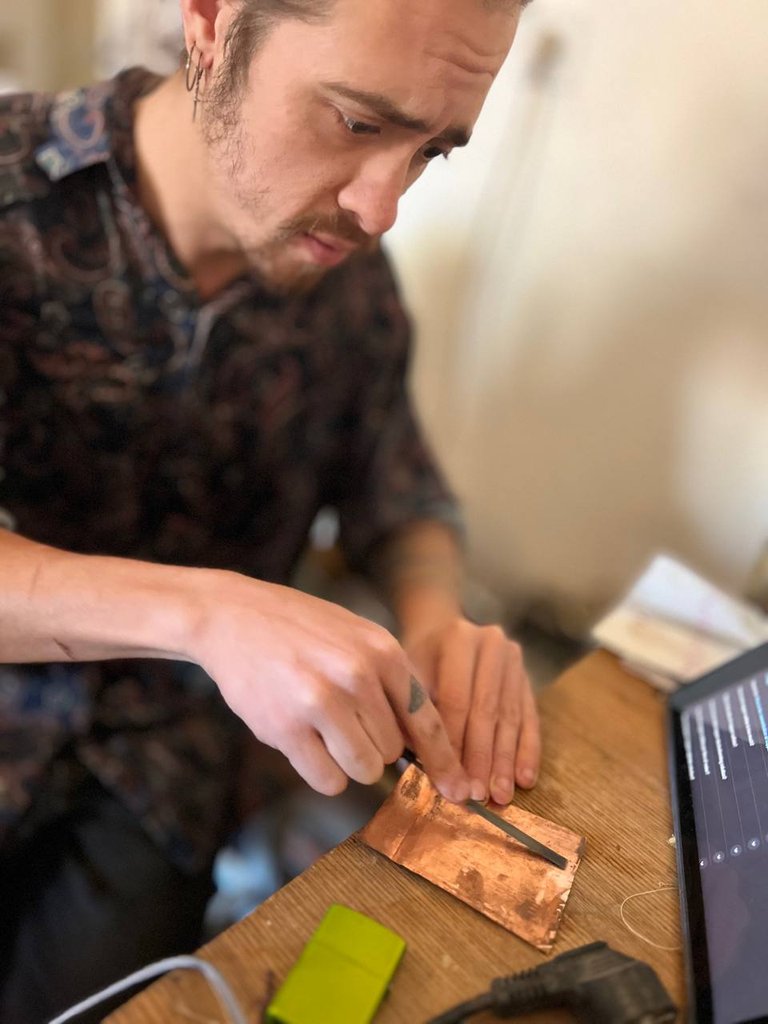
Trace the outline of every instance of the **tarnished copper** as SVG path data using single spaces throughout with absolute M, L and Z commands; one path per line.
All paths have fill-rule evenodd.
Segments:
M 572 831 L 514 806 L 493 809 L 502 817 L 568 858 L 566 869 L 556 868 L 465 808 L 444 801 L 420 769 L 413 765 L 402 775 L 391 795 L 359 835 L 370 847 L 442 888 L 542 951 L 551 950 L 586 840 Z

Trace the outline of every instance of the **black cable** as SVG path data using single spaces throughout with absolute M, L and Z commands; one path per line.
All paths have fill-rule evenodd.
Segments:
M 426 1024 L 463 1024 L 468 1016 L 476 1014 L 493 1007 L 495 1002 L 495 998 L 492 992 L 487 992 L 452 1008 L 436 1017 L 429 1020 Z

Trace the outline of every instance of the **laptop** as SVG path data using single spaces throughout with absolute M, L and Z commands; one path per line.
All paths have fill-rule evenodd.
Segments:
M 702 1024 L 746 1024 L 750 1022 L 768 1022 L 768 643 L 743 655 L 675 692 L 668 701 L 668 734 L 670 774 L 684 939 L 690 1020 Z

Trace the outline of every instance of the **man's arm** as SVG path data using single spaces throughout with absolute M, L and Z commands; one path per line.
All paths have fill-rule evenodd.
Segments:
M 469 793 L 468 782 L 433 703 L 422 699 L 407 654 L 386 630 L 335 605 L 282 586 L 262 582 L 232 572 L 159 565 L 121 558 L 79 555 L 40 545 L 0 528 L 0 662 L 84 661 L 123 657 L 152 657 L 192 661 L 201 665 L 219 687 L 225 700 L 260 740 L 283 751 L 300 774 L 321 793 L 334 794 L 343 790 L 348 777 L 367 784 L 379 778 L 385 764 L 396 760 L 406 743 L 413 746 L 436 785 L 447 798 L 462 801 Z
M 401 627 L 401 640 L 421 679 L 428 686 L 449 735 L 472 781 L 472 797 L 506 803 L 512 798 L 516 784 L 528 788 L 535 783 L 539 770 L 540 746 L 537 710 L 519 646 L 507 638 L 499 626 L 476 626 L 464 616 L 460 601 L 462 558 L 454 533 L 442 523 L 425 521 L 402 528 L 380 551 L 377 563 L 382 584 Z

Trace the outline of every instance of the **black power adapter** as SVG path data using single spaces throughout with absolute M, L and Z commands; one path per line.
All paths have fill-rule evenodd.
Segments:
M 653 969 L 647 964 L 613 950 L 605 942 L 597 942 L 563 953 L 549 962 L 531 970 L 493 980 L 490 991 L 451 1009 L 432 1019 L 428 1024 L 460 1024 L 473 1014 L 489 1010 L 502 1018 L 545 1009 L 566 1008 L 583 1024 L 665 1024 L 676 1019 L 677 1009 Z

